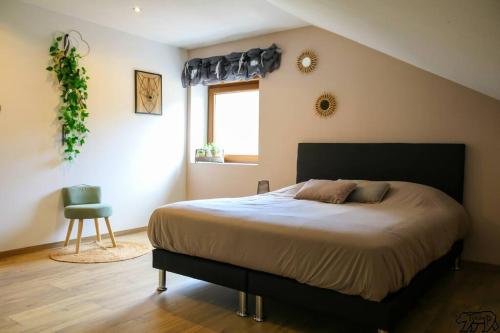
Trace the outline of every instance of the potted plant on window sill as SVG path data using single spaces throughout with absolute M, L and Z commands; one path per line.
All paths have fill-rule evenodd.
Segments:
M 195 156 L 195 162 L 205 162 L 220 163 L 224 163 L 224 151 L 218 147 L 213 143 L 209 143 L 204 145 L 201 149 L 196 149 Z

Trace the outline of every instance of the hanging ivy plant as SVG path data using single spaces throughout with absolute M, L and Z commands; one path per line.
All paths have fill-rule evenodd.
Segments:
M 85 121 L 89 115 L 86 102 L 88 97 L 87 86 L 88 77 L 85 67 L 79 65 L 79 61 L 82 57 L 77 51 L 75 47 L 71 45 L 68 33 L 55 38 L 49 50 L 52 62 L 51 66 L 45 68 L 49 71 L 55 73 L 58 81 L 61 92 L 61 105 L 58 112 L 58 119 L 62 125 L 64 150 L 65 160 L 73 160 L 80 152 L 79 148 L 85 143 L 86 135 L 89 131 L 85 124 Z

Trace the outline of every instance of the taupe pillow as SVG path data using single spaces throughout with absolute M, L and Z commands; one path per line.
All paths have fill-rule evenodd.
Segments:
M 378 181 L 354 181 L 357 185 L 356 189 L 350 193 L 349 197 L 347 198 L 347 202 L 368 203 L 377 203 L 381 202 L 389 190 L 390 188 L 390 184 L 386 182 Z
M 351 181 L 339 180 L 335 181 L 329 180 L 323 180 L 311 179 L 305 183 L 301 189 L 297 192 L 294 198 L 296 199 L 311 200 L 330 203 L 340 204 L 344 202 L 349 195 L 356 187 L 356 183 Z

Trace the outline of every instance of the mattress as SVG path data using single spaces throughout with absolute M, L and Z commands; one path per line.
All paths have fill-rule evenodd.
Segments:
M 239 198 L 226 198 L 178 202 L 161 207 L 154 211 L 149 222 L 148 235 L 153 247 L 218 261 L 294 279 L 301 283 L 333 290 L 350 295 L 358 295 L 368 300 L 380 301 L 387 295 L 408 285 L 413 277 L 433 261 L 447 253 L 454 242 L 464 237 L 468 223 L 467 213 L 460 204 L 444 193 L 432 187 L 406 182 L 390 182 L 391 188 L 383 202 L 375 204 L 347 203 L 343 204 L 331 204 L 305 200 L 297 200 L 293 197 L 303 184 L 298 184 L 265 194 Z

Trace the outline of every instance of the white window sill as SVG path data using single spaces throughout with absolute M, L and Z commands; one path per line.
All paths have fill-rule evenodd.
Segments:
M 217 165 L 221 165 L 229 166 L 233 165 L 244 166 L 257 166 L 260 164 L 256 163 L 252 163 L 238 162 L 227 162 L 223 163 L 211 162 L 189 162 L 192 164 L 202 164 Z

